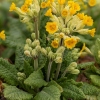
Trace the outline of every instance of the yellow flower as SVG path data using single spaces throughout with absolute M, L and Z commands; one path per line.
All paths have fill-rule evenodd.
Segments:
M 64 43 L 65 47 L 66 47 L 70 49 L 74 48 L 77 43 L 77 39 L 73 38 L 68 38 L 64 40 Z
M 4 33 L 5 31 L 4 30 L 0 32 L 0 38 L 3 40 L 5 40 L 5 34 Z
M 53 40 L 51 44 L 52 47 L 54 48 L 58 48 L 59 44 L 60 43 L 56 40 Z
M 76 12 L 76 10 L 72 8 L 69 9 L 70 15 L 74 15 Z
M 62 16 L 65 17 L 68 15 L 68 11 L 65 9 L 63 9 L 61 13 Z
M 22 5 L 21 9 L 23 12 L 27 12 L 28 10 L 28 5 L 24 4 L 25 5 Z
M 58 29 L 57 23 L 55 22 L 47 22 L 46 27 L 45 25 L 46 31 L 50 34 L 54 34 Z
M 96 0 L 89 0 L 88 4 L 91 6 L 95 6 L 96 4 Z
M 41 4 L 41 8 L 46 8 L 47 7 L 47 3 L 46 2 L 42 2 Z
M 24 4 L 28 6 L 33 3 L 31 2 L 34 0 L 26 0 Z
M 58 0 L 58 3 L 61 5 L 65 4 L 65 0 Z
M 93 24 L 93 19 L 89 16 L 85 15 L 83 19 L 83 23 L 88 26 L 92 26 Z
M 74 3 L 72 7 L 73 7 L 74 10 L 79 11 L 80 9 L 80 7 L 78 3 Z
M 10 7 L 10 10 L 8 11 L 13 11 L 17 8 L 16 7 L 15 3 L 12 3 Z
M 68 1 L 68 4 L 71 8 L 74 4 L 74 1 Z
M 49 8 L 45 14 L 45 16 L 52 16 L 52 12 L 51 7 L 50 10 Z
M 88 31 L 91 36 L 94 37 L 95 31 L 96 33 L 95 28 L 94 28 Z
M 82 21 L 84 18 L 84 13 L 77 13 L 77 15 Z

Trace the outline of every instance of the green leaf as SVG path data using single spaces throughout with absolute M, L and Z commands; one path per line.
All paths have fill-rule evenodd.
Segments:
M 100 49 L 100 39 L 98 38 L 97 37 L 93 50 L 94 56 L 96 60 L 96 62 L 100 64 L 100 60 L 98 56 L 99 55 L 98 52 Z
M 18 20 L 20 19 L 16 19 L 12 17 L 8 17 L 9 23 L 9 31 L 7 36 L 6 37 L 5 43 L 9 46 L 11 47 L 15 47 L 18 46 L 23 47 L 25 42 L 26 37 L 24 33 L 23 35 L 23 31 L 25 31 L 25 30 L 22 29 L 25 28 L 24 24 L 23 24 Z M 28 31 L 26 31 L 26 32 L 27 32 Z
M 33 67 L 31 66 L 30 65 L 27 61 L 24 61 L 24 72 L 27 77 L 34 71 Z
M 4 97 L 8 100 L 31 100 L 33 98 L 32 94 L 30 94 L 26 92 L 21 90 L 14 86 L 7 86 L 4 90 Z
M 16 54 L 15 63 L 15 67 L 20 71 L 24 69 L 23 66 L 24 68 L 24 61 L 27 60 L 28 60 L 30 59 L 24 55 L 24 51 L 22 47 L 17 47 L 16 50 Z M 28 59 L 27 59 L 27 58 L 28 58 Z
M 38 87 L 39 88 L 46 85 L 47 84 L 45 80 L 44 79 L 43 74 L 41 70 L 37 70 L 39 71 L 35 71 L 29 75 L 29 76 L 24 82 L 25 84 L 31 86 L 33 88 L 37 88 Z
M 53 80 L 49 82 L 48 85 L 48 86 L 53 85 L 57 87 L 60 91 L 61 92 L 63 92 L 63 88 L 55 81 Z
M 61 93 L 59 89 L 55 86 L 53 85 L 51 85 L 48 87 L 43 88 L 43 90 L 35 96 L 34 100 L 60 100 Z
M 87 83 L 82 83 L 84 84 L 80 87 L 81 89 L 84 93 L 84 94 L 89 95 L 98 95 L 98 94 L 100 91 L 100 89 L 99 89 L 96 87 L 92 85 Z
M 17 85 L 18 84 L 17 77 L 17 72 L 18 72 L 15 67 L 16 66 L 12 65 L 7 61 L 2 58 L 0 58 L 0 77 L 4 79 L 8 84 L 13 85 Z
M 100 100 L 100 92 L 97 97 L 97 100 Z
M 62 95 L 67 99 L 72 98 L 74 100 L 82 100 L 86 98 L 85 95 L 82 90 L 75 85 L 71 84 L 71 83 L 66 81 L 66 82 L 61 83 L 61 87 L 62 86 L 64 91 L 63 91 Z
M 40 54 L 39 59 L 39 68 L 43 68 L 45 65 L 47 61 L 47 57 L 43 55 Z
M 95 85 L 100 87 L 100 76 L 98 75 L 90 75 L 91 82 Z
M 88 62 L 84 63 L 78 64 L 77 68 L 80 69 L 89 67 L 95 64 L 93 63 L 95 62 Z

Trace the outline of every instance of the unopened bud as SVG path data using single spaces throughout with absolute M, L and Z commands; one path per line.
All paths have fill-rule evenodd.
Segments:
M 31 39 L 26 39 L 26 44 L 32 45 L 30 44 L 32 43 Z
M 69 67 L 73 67 L 76 68 L 77 67 L 77 63 L 76 62 L 72 62 L 69 66 Z
M 35 48 L 37 52 L 40 52 L 41 50 L 41 46 L 39 45 L 38 44 Z
M 36 38 L 35 33 L 32 33 L 31 36 L 32 39 L 34 40 Z
M 51 48 L 50 47 L 46 47 L 46 50 L 48 54 L 51 50 Z
M 29 46 L 30 45 L 26 44 L 25 43 L 24 50 L 28 50 Z
M 77 69 L 73 69 L 72 71 L 71 69 L 71 74 L 79 74 L 81 72 Z
M 55 61 L 54 59 L 55 63 L 62 63 L 62 57 L 56 57 Z
M 43 48 L 41 49 L 41 53 L 43 53 L 45 55 L 47 55 L 47 51 Z
M 37 45 L 41 45 L 40 44 L 39 40 L 34 40 L 34 42 L 32 42 L 32 46 L 33 48 L 37 46 Z
M 36 50 L 34 49 L 33 48 L 31 56 L 32 55 L 34 57 L 38 56 L 38 54 Z
M 68 34 L 66 35 L 70 34 L 70 32 L 69 28 L 64 28 L 63 27 L 62 32 Z
M 48 54 L 48 58 L 54 60 L 55 58 L 55 56 L 53 52 L 51 50 Z
M 23 81 L 25 79 L 21 77 L 18 77 L 19 82 L 20 81 Z
M 25 50 L 24 53 L 25 55 L 30 57 L 31 55 L 30 56 L 30 51 L 29 50 Z
M 26 78 L 26 77 L 25 73 L 19 72 L 17 74 L 18 77 Z
M 63 53 L 65 49 L 65 47 L 64 46 L 60 46 L 57 50 L 56 53 Z

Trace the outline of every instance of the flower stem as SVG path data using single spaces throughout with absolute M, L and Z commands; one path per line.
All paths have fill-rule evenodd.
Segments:
M 38 68 L 38 58 L 36 58 L 38 57 L 34 58 L 34 70 L 37 70 Z
M 66 68 L 61 77 L 65 77 L 66 73 L 68 72 Z
M 57 78 L 58 78 L 61 67 L 61 64 L 63 63 L 59 63 L 57 67 L 56 73 L 55 76 L 55 80 L 57 80 Z
M 55 76 L 55 79 L 56 81 L 59 75 L 62 63 L 59 63 L 57 66 L 57 68 Z M 61 39 L 60 44 L 61 47 L 63 44 L 63 39 Z M 63 53 L 62 56 L 63 58 Z
M 39 35 L 38 24 L 38 17 L 36 18 L 34 18 L 34 27 L 36 38 L 37 39 L 39 39 Z
M 48 83 L 50 76 L 51 68 L 53 60 L 52 62 L 50 59 L 48 66 L 47 72 L 47 76 L 46 80 Z

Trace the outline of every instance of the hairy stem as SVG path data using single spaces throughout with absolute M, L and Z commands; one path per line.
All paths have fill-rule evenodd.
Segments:
M 52 62 L 50 59 L 48 66 L 47 72 L 47 76 L 46 80 L 48 83 L 50 76 L 51 68 L 53 60 Z
M 61 77 L 65 77 L 65 76 L 67 72 L 67 68 L 63 73 Z
M 39 39 L 39 31 L 38 26 L 39 28 L 38 23 L 38 17 L 36 18 L 34 18 L 34 27 L 36 38 L 37 39 Z
M 59 63 L 57 67 L 56 73 L 55 76 L 55 80 L 57 80 L 57 78 L 58 78 L 61 67 L 61 64 L 63 63 Z
M 34 58 L 34 70 L 37 70 L 38 68 L 38 58 L 36 58 L 38 57 Z
M 58 63 L 56 73 L 55 75 L 55 79 L 56 81 L 59 75 L 62 63 Z M 63 44 L 63 39 L 61 39 L 60 44 L 61 47 Z M 63 58 L 63 53 L 62 56 Z

